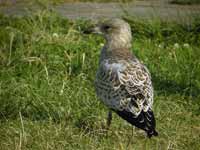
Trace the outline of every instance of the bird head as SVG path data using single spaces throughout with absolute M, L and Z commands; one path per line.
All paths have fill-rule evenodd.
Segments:
M 132 36 L 131 31 L 130 25 L 128 23 L 121 19 L 106 19 L 108 20 L 101 21 L 91 27 L 88 28 L 85 33 L 93 33 L 103 35 L 106 40 L 106 45 L 111 48 L 118 48 L 125 47 L 129 48 L 131 45 Z

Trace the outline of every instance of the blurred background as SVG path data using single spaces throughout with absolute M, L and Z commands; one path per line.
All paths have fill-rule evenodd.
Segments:
M 31 0 L 33 1 L 27 0 L 1 0 L 0 2 L 1 8 L 1 12 L 8 14 L 21 15 L 25 15 L 27 9 L 33 9 L 35 10 L 42 5 L 44 7 L 50 7 L 63 16 L 69 18 L 75 19 L 80 18 L 84 18 L 95 19 L 105 17 L 119 17 L 123 15 L 124 11 L 128 12 L 131 15 L 138 17 L 159 17 L 164 20 L 168 19 L 172 20 L 181 19 L 188 17 L 194 14 L 198 14 L 200 9 L 199 5 L 200 1 L 198 0 L 74 0 L 76 1 L 70 0 Z

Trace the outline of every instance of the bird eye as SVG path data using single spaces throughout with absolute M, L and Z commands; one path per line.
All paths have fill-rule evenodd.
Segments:
M 105 31 L 109 30 L 110 28 L 111 27 L 107 25 L 103 27 Z

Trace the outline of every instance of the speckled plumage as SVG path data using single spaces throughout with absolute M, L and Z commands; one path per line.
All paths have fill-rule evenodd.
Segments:
M 118 19 L 112 19 L 104 22 L 98 26 L 99 31 L 103 34 L 106 40 L 106 43 L 102 49 L 99 63 L 99 67 L 97 73 L 95 82 L 95 86 L 97 94 L 101 101 L 110 109 L 116 112 L 120 116 L 127 121 L 133 125 L 146 131 L 148 136 L 157 135 L 157 133 L 155 130 L 155 120 L 152 109 L 153 101 L 153 88 L 150 74 L 148 70 L 130 51 L 132 38 L 131 34 L 131 30 L 129 24 L 122 20 Z

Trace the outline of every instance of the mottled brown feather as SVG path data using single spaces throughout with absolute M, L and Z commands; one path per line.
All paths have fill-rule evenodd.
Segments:
M 153 98 L 153 87 L 151 82 L 151 78 L 150 74 L 148 70 L 133 54 L 130 50 L 131 40 L 132 39 L 129 25 L 123 21 L 117 20 L 115 25 L 115 21 L 109 21 L 108 27 L 114 25 L 115 30 L 109 30 L 115 32 L 103 31 L 106 39 L 106 43 L 101 52 L 99 63 L 99 68 L 97 72 L 95 83 L 96 92 L 98 96 L 105 105 L 111 109 L 115 111 L 123 118 L 132 124 L 144 130 L 148 133 L 148 136 L 156 135 L 157 133 L 155 130 L 155 121 L 152 110 Z M 149 118 L 147 117 L 149 114 Z M 150 117 L 150 121 L 148 120 Z

